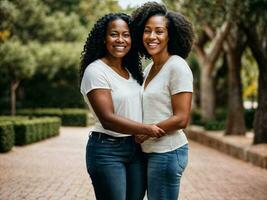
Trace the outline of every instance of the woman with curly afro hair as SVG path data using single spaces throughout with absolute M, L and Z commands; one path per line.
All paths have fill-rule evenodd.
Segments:
M 89 34 L 82 53 L 80 74 L 81 80 L 81 84 L 80 89 L 86 102 L 96 118 L 96 122 L 89 137 L 86 149 L 86 158 L 87 170 L 90 175 L 94 189 L 96 198 L 100 200 L 139 200 L 143 199 L 146 188 L 146 168 L 140 144 L 136 143 L 133 135 L 144 134 L 154 137 L 159 137 L 165 134 L 163 130 L 155 125 L 150 125 L 142 124 L 141 98 L 140 91 L 143 79 L 141 71 L 141 65 L 138 53 L 131 35 L 131 28 L 132 24 L 131 19 L 128 15 L 120 13 L 114 14 L 111 13 L 104 16 L 96 22 Z
M 191 24 L 186 20 L 184 16 L 178 13 L 168 11 L 164 5 L 154 2 L 149 2 L 138 8 L 132 13 L 134 28 L 134 34 L 137 40 L 138 44 L 139 53 L 147 58 L 152 58 L 152 62 L 145 70 L 144 75 L 145 79 L 141 91 L 142 95 L 143 117 L 143 123 L 148 124 L 155 124 L 166 132 L 166 135 L 159 138 L 144 136 L 135 136 L 140 143 L 147 159 L 147 164 L 148 200 L 177 200 L 179 195 L 180 182 L 182 174 L 188 162 L 188 142 L 183 130 L 187 125 L 190 115 L 191 103 L 193 88 L 193 78 L 192 73 L 185 59 L 188 55 L 191 49 L 193 41 L 193 32 Z

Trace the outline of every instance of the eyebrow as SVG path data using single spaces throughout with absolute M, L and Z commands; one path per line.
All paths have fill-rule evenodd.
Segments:
M 111 29 L 110 32 L 119 32 L 119 31 L 115 29 Z M 130 32 L 130 30 L 125 30 L 122 32 Z
M 165 26 L 158 26 L 154 28 L 162 28 L 167 29 L 167 27 Z M 145 28 L 151 28 L 151 26 L 147 26 L 146 24 Z

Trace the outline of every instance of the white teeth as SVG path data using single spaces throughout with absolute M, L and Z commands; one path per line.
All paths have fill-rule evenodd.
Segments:
M 126 48 L 123 46 L 115 46 L 115 49 L 120 50 L 124 50 Z
M 155 43 L 148 43 L 148 46 L 152 48 L 154 48 L 159 44 Z

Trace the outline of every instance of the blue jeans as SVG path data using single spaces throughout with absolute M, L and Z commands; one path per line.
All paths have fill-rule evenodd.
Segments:
M 146 165 L 140 145 L 135 142 L 132 136 L 119 138 L 110 136 L 106 134 L 95 132 L 90 135 L 87 145 L 86 152 L 86 158 L 87 170 L 91 178 L 97 200 L 141 200 L 144 198 L 146 187 Z
M 188 159 L 188 144 L 187 144 L 173 151 L 168 152 L 164 153 L 146 153 L 148 168 L 147 166 L 148 190 L 148 200 L 177 200 L 179 196 L 179 192 L 181 176 L 187 165 Z

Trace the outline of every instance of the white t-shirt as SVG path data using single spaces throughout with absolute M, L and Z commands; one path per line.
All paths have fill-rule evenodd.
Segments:
M 142 113 L 141 98 L 140 89 L 141 87 L 136 80 L 130 75 L 128 80 L 119 75 L 100 59 L 98 59 L 89 65 L 86 69 L 83 76 L 80 89 L 85 101 L 88 105 L 93 114 L 96 119 L 96 123 L 92 129 L 92 131 L 102 132 L 115 137 L 124 137 L 129 135 L 116 132 L 104 129 L 99 120 L 94 112 L 90 103 L 87 97 L 87 95 L 91 90 L 96 89 L 110 89 L 111 91 L 112 98 L 114 109 L 115 114 L 138 122 L 142 122 Z
M 156 124 L 161 121 L 165 120 L 172 116 L 173 116 L 173 112 L 171 102 L 171 95 L 173 95 L 182 92 L 193 92 L 193 76 L 191 71 L 188 65 L 184 59 L 178 56 L 172 55 L 163 66 L 156 76 L 149 82 L 144 90 L 144 81 L 141 91 L 142 95 L 143 117 L 143 123 L 148 124 Z M 160 153 L 168 152 L 176 149 L 188 143 L 187 139 L 182 129 L 174 131 L 160 138 L 150 138 L 141 144 L 143 152 L 149 153 L 153 152 Z M 146 79 L 153 64 L 152 62 L 146 69 L 144 73 Z

